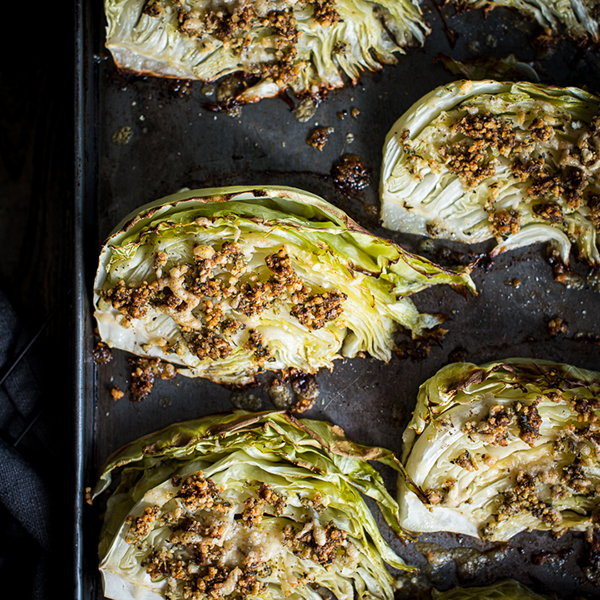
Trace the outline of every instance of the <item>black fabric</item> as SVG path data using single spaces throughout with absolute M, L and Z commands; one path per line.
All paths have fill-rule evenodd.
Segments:
M 0 580 L 22 599 L 44 600 L 56 597 L 56 590 L 51 581 L 51 573 L 61 551 L 54 539 L 53 526 L 62 519 L 52 519 L 53 514 L 59 518 L 60 512 L 55 508 L 60 492 L 60 484 L 66 481 L 65 465 L 56 459 L 57 445 L 52 443 L 50 418 L 52 411 L 47 409 L 44 404 L 51 406 L 54 400 L 44 388 L 40 362 L 35 359 L 36 348 L 34 344 L 10 372 L 0 388 Z M 16 313 L 4 294 L 0 290 L 0 379 L 5 376 L 33 334 L 22 328 Z M 64 546 L 71 535 L 72 527 L 63 521 Z M 63 557 L 63 564 L 70 558 L 68 554 Z M 66 502 L 70 501 L 66 488 Z
M 73 278 L 74 186 L 75 178 L 74 141 L 74 51 L 75 16 L 79 14 L 78 5 L 65 2 L 53 4 L 43 18 L 27 19 L 27 56 L 37 60 L 15 60 L 14 38 L 4 36 L 5 59 L 0 67 L 0 306 L 0 379 L 52 313 L 45 329 L 0 387 L 0 599 L 37 600 L 72 598 L 75 584 L 73 531 L 74 481 L 74 456 L 72 316 L 68 293 Z M 22 23 L 29 15 L 18 2 L 3 4 L 5 23 Z M 18 439 L 35 417 L 35 423 Z

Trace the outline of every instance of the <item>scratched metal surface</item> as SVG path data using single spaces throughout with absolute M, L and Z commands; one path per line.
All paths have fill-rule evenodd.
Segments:
M 550 53 L 540 54 L 529 42 L 539 29 L 510 12 L 495 9 L 486 18 L 479 10 L 447 18 L 447 23 L 459 36 L 453 48 L 436 11 L 426 2 L 426 15 L 434 31 L 423 48 L 410 49 L 398 62 L 379 73 L 365 75 L 360 85 L 331 93 L 309 123 L 298 123 L 286 102 L 274 98 L 243 109 L 238 118 L 208 111 L 201 83 L 181 87 L 177 82 L 148 78 L 126 78 L 118 74 L 103 45 L 102 16 L 98 7 L 84 7 L 82 39 L 85 109 L 79 127 L 86 149 L 81 254 L 85 263 L 84 294 L 90 294 L 97 256 L 102 241 L 126 214 L 145 203 L 185 187 L 196 188 L 241 184 L 286 184 L 316 193 L 338 206 L 376 234 L 388 237 L 415 251 L 422 248 L 417 237 L 396 235 L 379 227 L 377 190 L 383 140 L 391 125 L 415 101 L 436 86 L 456 78 L 432 59 L 441 51 L 463 60 L 481 52 L 503 57 L 514 51 L 521 60 L 533 61 L 544 82 L 600 89 L 599 56 L 562 41 Z M 466 359 L 475 363 L 514 356 L 535 357 L 566 362 L 600 371 L 600 346 L 574 339 L 577 331 L 600 332 L 600 294 L 589 289 L 571 290 L 555 282 L 541 246 L 508 253 L 473 274 L 480 296 L 466 299 L 446 287 L 429 290 L 412 298 L 421 310 L 448 314 L 447 335 L 422 361 L 392 359 L 388 365 L 369 358 L 339 362 L 333 371 L 319 373 L 320 401 L 306 416 L 325 419 L 341 425 L 357 443 L 382 445 L 400 453 L 402 431 L 409 418 L 419 385 L 449 361 L 450 352 L 460 348 Z M 84 310 L 86 340 L 79 360 L 86 373 L 81 409 L 84 413 L 81 450 L 85 455 L 85 485 L 92 486 L 102 462 L 121 445 L 170 423 L 230 409 L 229 391 L 211 382 L 182 378 L 157 383 L 150 397 L 139 403 L 113 400 L 109 391 L 116 383 L 124 391 L 128 386 L 129 368 L 126 354 L 116 351 L 109 365 L 95 367 L 89 358 L 94 341 L 90 313 Z M 583 575 L 588 545 L 579 534 L 554 540 L 549 535 L 522 534 L 501 549 L 502 561 L 484 561 L 475 575 L 451 561 L 433 572 L 415 545 L 390 541 L 407 562 L 422 567 L 431 582 L 442 588 L 458 584 L 483 584 L 512 575 L 540 591 L 555 592 L 566 598 L 600 596 L 600 589 L 592 586 Z M 97 507 L 86 507 L 77 525 L 83 540 L 82 598 L 103 598 L 96 575 L 95 549 L 100 521 Z M 337 191 L 329 175 L 332 166 L 343 153 L 357 153 L 372 170 L 372 185 L 351 199 Z M 421 541 L 462 548 L 490 549 L 468 538 L 441 534 L 424 536 Z M 318 123 L 336 129 L 321 153 L 306 144 L 305 140 Z M 568 333 L 554 340 L 547 333 L 546 321 L 558 315 L 568 321 Z M 131 128 L 132 138 L 125 146 L 113 143 L 113 134 L 123 126 Z M 361 114 L 340 119 L 336 113 L 357 107 Z M 265 389 L 257 389 L 269 409 Z

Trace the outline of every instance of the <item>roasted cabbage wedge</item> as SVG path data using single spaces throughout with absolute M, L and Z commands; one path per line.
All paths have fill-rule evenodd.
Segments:
M 384 64 L 393 64 L 402 48 L 412 43 L 422 43 L 428 30 L 416 0 L 263 0 L 257 1 L 243 0 L 231 3 L 191 0 L 184 2 L 173 0 L 104 0 L 107 23 L 107 46 L 119 68 L 135 73 L 213 82 L 226 75 L 239 73 L 245 76 L 246 85 L 230 100 L 243 104 L 274 96 L 289 88 L 299 95 L 315 96 L 327 90 L 344 86 L 343 73 L 356 83 L 362 70 L 377 70 Z
M 205 598 L 256 598 L 321 600 L 323 592 L 340 600 L 393 600 L 394 579 L 385 565 L 404 570 L 410 569 L 384 540 L 362 495 L 371 498 L 379 507 L 386 522 L 399 535 L 404 535 L 398 523 L 398 505 L 386 490 L 381 477 L 367 460 L 373 460 L 397 469 L 397 460 L 389 450 L 355 444 L 337 427 L 322 421 L 297 420 L 287 413 L 236 413 L 228 415 L 216 415 L 174 425 L 129 444 L 108 459 L 93 494 L 94 498 L 109 486 L 117 468 L 121 472 L 119 485 L 108 500 L 99 549 L 105 596 L 119 600 Z
M 385 228 L 474 244 L 494 237 L 498 243 L 492 254 L 543 241 L 551 241 L 563 262 L 568 265 L 571 242 L 575 243 L 581 258 L 594 267 L 600 266 L 598 235 L 600 228 L 600 183 L 597 175 L 600 164 L 600 98 L 582 89 L 550 87 L 532 83 L 504 83 L 491 80 L 478 81 L 462 80 L 437 88 L 413 105 L 393 126 L 385 141 L 381 182 L 381 216 Z
M 447 531 L 466 534 L 485 540 L 505 541 L 523 530 L 592 531 L 600 525 L 600 422 L 600 373 L 552 362 L 516 358 L 486 364 L 480 367 L 469 363 L 455 363 L 446 366 L 421 386 L 412 419 L 405 432 L 402 460 L 408 478 L 420 491 L 424 501 L 406 487 L 404 476 L 398 481 L 402 526 L 411 531 Z
M 598 20 L 599 12 L 599 0 L 448 0 L 448 3 L 461 7 L 482 8 L 489 9 L 495 7 L 502 7 L 517 10 L 535 21 L 544 28 L 550 30 L 555 35 L 564 34 L 582 43 L 590 42 L 597 45 L 600 41 L 600 36 Z
M 444 283 L 474 289 L 468 273 L 444 269 L 362 229 L 343 212 L 314 195 L 289 188 L 241 187 L 180 192 L 149 205 L 129 216 L 108 239 L 101 252 L 94 290 L 95 315 L 100 336 L 109 346 L 174 363 L 184 375 L 206 377 L 220 383 L 250 384 L 258 371 L 296 369 L 309 373 L 331 366 L 335 358 L 366 352 L 377 359 L 388 360 L 394 347 L 393 333 L 401 325 L 420 337 L 444 320 L 440 315 L 420 314 L 408 296 L 432 285 Z
M 505 580 L 481 587 L 457 587 L 444 591 L 432 590 L 431 596 L 433 600 L 547 600 L 547 596 L 540 595 L 532 591 L 524 585 L 514 580 Z

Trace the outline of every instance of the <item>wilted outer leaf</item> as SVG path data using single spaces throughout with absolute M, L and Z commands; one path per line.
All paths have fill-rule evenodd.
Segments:
M 164 576 L 153 582 L 141 562 L 160 547 L 170 548 L 186 566 L 186 572 L 204 576 L 207 567 L 197 555 L 191 556 L 185 543 L 178 545 L 164 542 L 189 529 L 190 521 L 207 525 L 224 524 L 225 532 L 220 539 L 204 537 L 204 542 L 228 548 L 226 558 L 213 564 L 223 565 L 229 574 L 236 566 L 246 573 L 248 561 L 243 559 L 256 553 L 260 580 L 266 583 L 265 597 L 284 598 L 290 591 L 294 598 L 316 598 L 314 588 L 298 580 L 304 572 L 317 584 L 327 588 L 335 597 L 346 600 L 356 598 L 392 600 L 394 580 L 384 563 L 400 569 L 409 569 L 382 538 L 375 521 L 361 494 L 373 498 L 386 521 L 398 535 L 403 535 L 398 523 L 397 504 L 386 490 L 380 475 L 366 460 L 375 460 L 398 470 L 397 460 L 389 450 L 358 445 L 347 438 L 341 429 L 321 421 L 297 420 L 287 413 L 236 413 L 228 415 L 214 415 L 174 425 L 133 442 L 109 457 L 94 492 L 95 497 L 107 488 L 116 472 L 121 474 L 119 486 L 109 499 L 99 549 L 106 596 L 121 599 L 140 596 L 159 598 L 170 585 L 178 588 L 173 598 L 181 597 L 181 586 L 196 578 L 191 576 L 183 581 Z M 330 524 L 347 533 L 349 543 L 338 549 L 337 558 L 328 566 L 308 557 L 301 560 L 288 544 L 282 543 L 285 527 L 292 527 L 294 532 L 322 532 Z M 193 510 L 186 506 L 180 494 L 182 481 L 200 471 L 204 479 L 223 487 L 216 501 L 230 503 L 231 510 L 216 510 L 209 507 Z M 281 511 L 264 499 L 262 520 L 250 527 L 243 524 L 244 511 L 249 499 L 259 500 L 262 483 L 285 502 Z M 146 509 L 157 511 L 150 531 L 132 541 L 132 524 Z M 242 553 L 241 558 L 232 553 L 237 546 Z M 230 595 L 222 591 L 216 597 L 225 598 Z
M 510 54 L 504 58 L 499 58 L 488 55 L 483 55 L 462 61 L 459 61 L 450 56 L 443 53 L 439 53 L 434 57 L 434 62 L 441 62 L 445 68 L 455 75 L 460 75 L 464 78 L 470 80 L 475 80 L 492 79 L 504 81 L 520 81 L 525 80 L 535 82 L 539 82 L 539 77 L 534 69 L 530 64 L 522 62 L 513 54 Z
M 586 42 L 590 41 L 597 44 L 600 40 L 598 20 L 598 0 L 461 0 L 449 0 L 453 4 L 475 8 L 487 8 L 500 7 L 511 8 L 521 12 L 539 23 L 542 27 L 551 29 L 555 35 L 564 33 L 580 42 Z
M 399 481 L 399 499 L 402 526 L 411 531 L 450 531 L 495 541 L 505 541 L 520 531 L 531 529 L 562 531 L 569 529 L 584 531 L 598 526 L 597 514 L 600 503 L 600 425 L 596 422 L 600 412 L 600 374 L 568 365 L 539 360 L 515 358 L 486 364 L 480 367 L 469 363 L 456 363 L 446 366 L 421 386 L 412 419 L 405 432 L 402 461 L 408 476 L 428 500 L 423 502 L 412 492 L 406 490 L 403 477 Z
M 342 73 L 355 82 L 363 69 L 376 70 L 383 64 L 395 63 L 396 56 L 408 43 L 422 43 L 428 32 L 417 1 L 411 0 L 325 0 L 302 2 L 287 0 L 227 3 L 193 1 L 184 3 L 167 0 L 105 0 L 105 10 L 108 24 L 106 44 L 120 68 L 137 73 L 214 82 L 227 74 L 240 73 L 247 77 L 248 86 L 234 98 L 236 103 L 247 103 L 274 96 L 289 87 L 298 94 L 317 95 L 320 91 L 343 86 Z
M 384 148 L 380 194 L 383 225 L 390 229 L 470 243 L 476 243 L 495 237 L 498 243 L 493 254 L 542 241 L 550 241 L 558 248 L 562 261 L 568 264 L 571 240 L 575 241 L 580 256 L 591 265 L 600 265 L 597 234 L 600 227 L 600 204 L 598 170 L 600 165 L 598 119 L 600 98 L 581 89 L 549 87 L 532 83 L 502 83 L 491 80 L 477 81 L 464 80 L 438 87 L 415 103 L 395 124 L 387 136 Z
M 440 323 L 443 317 L 419 313 L 408 296 L 433 284 L 446 283 L 474 289 L 468 273 L 444 269 L 362 229 L 344 213 L 318 197 L 290 188 L 236 188 L 185 191 L 155 202 L 127 218 L 106 243 L 101 253 L 95 285 L 94 306 L 100 335 L 109 345 L 144 356 L 154 356 L 177 364 L 184 375 L 206 377 L 219 382 L 248 383 L 262 369 L 277 371 L 293 367 L 309 373 L 331 365 L 340 356 L 353 357 L 362 350 L 381 360 L 390 359 L 394 332 L 400 324 L 419 336 Z M 223 253 L 225 243 L 237 244 L 237 262 L 207 269 L 193 252 Z M 144 283 L 160 288 L 150 299 L 141 298 L 142 313 L 134 298 L 123 308 L 114 294 L 122 280 L 128 294 L 144 289 Z M 278 257 L 280 252 L 289 258 L 293 274 L 284 272 Z M 274 291 L 270 301 L 260 306 L 262 286 Z M 202 270 L 211 274 L 200 289 L 196 283 Z M 295 276 L 303 290 L 295 292 L 288 287 Z M 222 286 L 217 290 L 205 288 L 207 284 Z M 293 294 L 305 294 L 303 300 Z

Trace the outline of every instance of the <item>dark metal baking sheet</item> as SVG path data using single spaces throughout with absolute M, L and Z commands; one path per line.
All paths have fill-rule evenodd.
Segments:
M 434 87 L 456 78 L 432 59 L 441 51 L 462 60 L 483 52 L 502 57 L 514 51 L 522 61 L 532 62 L 545 82 L 600 89 L 599 55 L 563 41 L 541 54 L 530 42 L 540 28 L 507 10 L 473 11 L 449 18 L 446 23 L 459 34 L 454 48 L 432 3 L 423 5 L 433 30 L 424 47 L 411 49 L 394 65 L 364 76 L 359 85 L 331 93 L 309 123 L 298 123 L 286 102 L 274 98 L 242 109 L 240 116 L 209 112 L 203 84 L 121 76 L 103 46 L 104 24 L 100 3 L 77 4 L 78 47 L 77 104 L 78 157 L 76 250 L 77 370 L 77 497 L 75 509 L 76 598 L 103 598 L 97 575 L 96 547 L 101 510 L 83 503 L 84 487 L 93 485 L 102 462 L 121 445 L 167 424 L 230 408 L 230 391 L 207 381 L 182 378 L 158 382 L 150 397 L 139 403 L 111 399 L 110 390 L 115 384 L 124 390 L 128 387 L 129 367 L 126 354 L 115 350 L 111 364 L 95 367 L 91 357 L 94 339 L 89 298 L 100 244 L 126 214 L 145 203 L 185 187 L 209 187 L 236 184 L 281 184 L 299 187 L 323 196 L 375 233 L 394 239 L 409 249 L 422 250 L 419 238 L 394 234 L 379 227 L 377 190 L 383 140 L 391 125 L 415 101 Z M 473 273 L 479 297 L 464 298 L 448 288 L 438 287 L 412 297 L 420 310 L 446 313 L 448 334 L 422 361 L 394 358 L 387 365 L 370 358 L 340 361 L 332 372 L 319 373 L 320 401 L 307 415 L 336 422 L 357 442 L 385 446 L 400 453 L 402 431 L 410 416 L 419 385 L 445 364 L 457 348 L 472 363 L 518 356 L 557 360 L 600 371 L 600 346 L 574 339 L 579 331 L 600 333 L 600 295 L 591 289 L 573 290 L 555 282 L 541 245 L 506 254 Z M 487 552 L 479 555 L 479 570 L 465 571 L 465 561 L 446 561 L 438 571 L 426 565 L 420 547 L 391 540 L 396 550 L 442 588 L 457 584 L 483 584 L 511 575 L 541 591 L 555 591 L 564 598 L 600 596 L 600 591 L 582 576 L 588 546 L 581 535 L 567 535 L 557 540 L 548 535 L 532 533 L 517 536 L 506 546 L 492 548 L 468 538 L 443 534 L 422 536 L 423 542 Z M 357 153 L 372 170 L 372 184 L 362 192 L 349 198 L 336 190 L 329 171 L 343 153 Z M 321 153 L 305 143 L 317 123 L 336 129 Z M 547 321 L 558 315 L 568 321 L 568 334 L 555 339 L 547 333 Z M 131 128 L 131 140 L 123 146 L 115 143 L 112 136 L 122 127 Z M 357 118 L 350 115 L 352 107 L 361 111 Z M 346 110 L 349 115 L 341 120 L 336 113 Z M 398 597 L 408 597 L 410 586 Z

